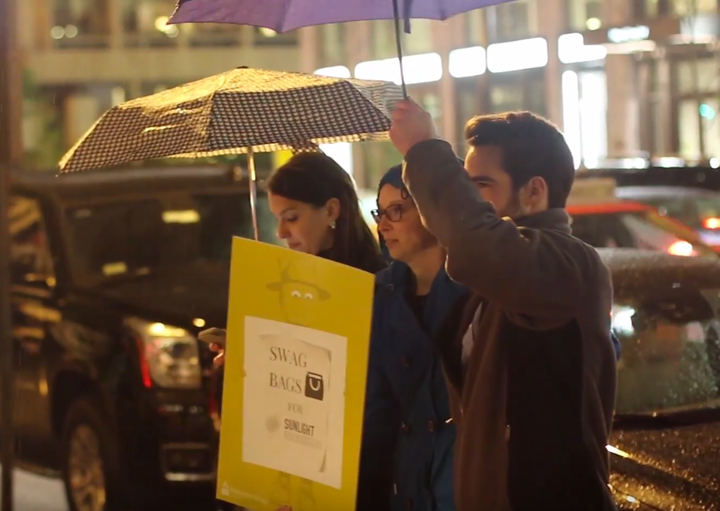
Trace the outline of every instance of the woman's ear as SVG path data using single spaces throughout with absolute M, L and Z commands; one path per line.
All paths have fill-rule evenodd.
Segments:
M 332 198 L 327 201 L 326 206 L 329 221 L 335 222 L 340 215 L 341 211 L 341 204 L 339 199 L 335 198 Z

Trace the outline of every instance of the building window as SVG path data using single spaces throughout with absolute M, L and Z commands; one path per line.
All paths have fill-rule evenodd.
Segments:
M 386 172 L 392 167 L 399 164 L 403 161 L 402 155 L 395 149 L 392 143 L 388 142 L 376 142 L 357 145 L 364 154 L 364 167 L 366 170 L 366 180 L 364 188 L 376 190 L 380 181 Z
M 720 158 L 720 128 L 717 117 L 719 105 L 718 100 L 720 93 L 719 64 L 714 58 L 700 58 L 696 59 L 676 61 L 674 65 L 673 95 L 677 118 L 677 140 L 679 152 L 682 157 L 690 159 Z
M 486 9 L 486 20 L 488 33 L 490 41 L 504 41 L 525 38 L 536 33 L 538 29 L 537 24 L 537 6 L 535 0 L 517 0 Z
M 527 110 L 542 116 L 546 116 L 544 74 L 542 73 L 522 74 L 500 80 L 496 78 L 492 81 L 489 92 L 489 109 L 491 113 L 499 113 L 511 111 Z
M 718 0 L 672 0 L 672 4 L 673 14 L 677 16 L 693 16 L 697 14 L 716 14 L 718 11 Z
M 675 67 L 676 75 L 677 93 L 681 95 L 707 91 L 720 88 L 720 67 L 717 60 L 712 58 L 702 58 L 704 59 L 678 61 Z
M 254 43 L 258 46 L 294 46 L 298 45 L 298 35 L 297 31 L 291 31 L 280 34 L 271 29 L 254 27 Z
M 715 14 L 718 10 L 718 0 L 644 0 L 644 17 L 651 17 L 676 16 L 692 16 L 696 14 Z
M 720 124 L 717 117 L 720 104 L 716 98 L 708 97 L 699 103 L 694 99 L 687 99 L 680 102 L 678 109 L 678 127 L 680 156 L 689 160 L 695 160 L 720 157 Z M 703 145 L 701 149 L 701 140 Z
M 467 147 L 466 141 L 464 136 L 465 126 L 468 120 L 477 115 L 481 112 L 481 99 L 479 91 L 480 87 L 478 79 L 470 78 L 461 79 L 455 80 L 456 88 L 456 133 L 457 137 L 456 142 L 456 147 L 458 152 L 463 153 Z
M 346 33 L 344 25 L 340 24 L 332 24 L 328 25 L 323 25 L 318 28 L 319 38 L 319 45 L 321 49 L 321 66 L 334 66 L 342 64 L 346 61 L 346 52 L 345 37 Z
M 372 59 L 384 59 L 397 57 L 394 23 L 393 21 L 376 21 L 371 23 L 372 55 Z
M 601 0 L 566 0 L 567 10 L 566 8 L 568 27 L 572 30 L 597 30 L 602 26 L 601 15 Z
M 16 284 L 35 285 L 41 282 L 45 285 L 54 286 L 54 263 L 50 252 L 47 233 L 44 224 L 40 206 L 36 200 L 24 197 L 17 196 L 11 197 L 9 212 L 9 228 L 11 236 L 10 257 L 11 283 Z
M 50 35 L 58 47 L 101 47 L 109 45 L 109 20 L 107 4 L 104 0 L 54 0 L 54 23 Z
M 131 47 L 142 46 L 162 47 L 175 45 L 180 30 L 177 25 L 168 25 L 168 20 L 175 7 L 175 0 L 122 0 L 121 7 L 123 28 L 126 44 Z
M 479 46 L 483 46 L 487 44 L 487 39 L 484 10 L 480 9 L 477 9 L 466 14 L 464 16 L 463 24 L 465 32 L 465 46 L 471 46 L 475 45 Z
M 596 167 L 600 161 L 607 156 L 607 93 L 606 76 L 603 70 L 584 71 L 578 72 L 569 70 L 562 74 L 563 130 L 567 142 L 574 156 L 576 168 L 582 163 L 587 167 Z
M 23 86 L 23 94 L 24 98 L 22 135 L 24 150 L 24 163 L 27 168 L 39 170 L 48 170 L 55 169 L 66 148 L 64 143 L 63 114 L 62 104 L 64 96 L 62 88 L 48 87 L 41 87 L 36 84 L 31 74 L 27 73 Z
M 422 19 L 415 19 L 411 21 L 411 34 L 403 34 L 403 44 L 404 52 L 409 55 L 428 53 L 432 52 L 434 47 L 433 40 L 433 21 Z M 394 36 L 394 28 L 393 30 L 393 38 Z
M 186 35 L 190 46 L 197 47 L 231 47 L 241 45 L 242 33 L 243 28 L 237 25 L 229 24 L 201 23 L 190 23 L 182 25 L 182 32 Z

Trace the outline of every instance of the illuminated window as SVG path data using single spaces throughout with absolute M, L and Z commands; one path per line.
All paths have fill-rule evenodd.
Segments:
M 599 162 L 607 156 L 607 93 L 606 76 L 603 71 L 590 71 L 578 73 L 574 71 L 565 71 L 562 77 L 563 129 L 566 140 L 574 156 L 576 167 L 582 162 L 586 166 L 591 168 L 597 166 Z
M 582 34 L 578 33 L 566 34 L 559 37 L 558 42 L 558 55 L 561 62 L 567 64 L 585 62 L 605 59 L 607 52 L 604 46 L 600 45 L 585 45 Z
M 439 54 L 435 53 L 414 55 L 403 58 L 403 69 L 407 85 L 439 81 L 442 77 L 443 72 L 442 65 L 442 60 Z M 389 81 L 401 84 L 399 62 L 397 58 L 383 60 L 362 62 L 356 66 L 354 74 L 356 78 L 364 79 Z
M 490 71 L 494 73 L 499 73 L 545 67 L 548 62 L 548 48 L 547 41 L 542 38 L 533 38 L 513 42 L 493 44 L 488 47 L 487 52 L 487 66 Z
M 353 173 L 353 149 L 351 143 L 337 143 L 333 144 L 323 144 L 319 146 L 321 151 L 333 159 L 347 172 L 352 175 Z
M 455 78 L 460 78 L 476 76 L 484 74 L 487 68 L 486 57 L 486 52 L 484 48 L 479 45 L 474 47 L 464 48 L 451 51 L 449 55 L 449 71 L 451 76 Z
M 351 78 L 351 72 L 347 67 L 343 66 L 333 66 L 329 67 L 318 69 L 314 71 L 314 74 L 330 77 L 339 78 Z

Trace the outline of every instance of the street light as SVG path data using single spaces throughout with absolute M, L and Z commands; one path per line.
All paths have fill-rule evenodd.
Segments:
M 13 489 L 14 451 L 13 417 L 14 407 L 14 363 L 11 319 L 10 286 L 10 241 L 8 221 L 11 170 L 18 162 L 20 157 L 16 137 L 20 136 L 20 122 L 22 94 L 19 84 L 19 58 L 17 50 L 15 4 L 14 0 L 0 0 L 0 406 L 1 456 L 2 474 L 0 504 L 1 511 L 14 511 Z

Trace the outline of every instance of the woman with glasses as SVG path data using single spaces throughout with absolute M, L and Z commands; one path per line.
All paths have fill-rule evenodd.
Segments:
M 380 500 L 390 494 L 390 510 L 454 511 L 452 471 L 455 434 L 440 360 L 433 346 L 433 336 L 438 335 L 451 310 L 457 310 L 468 293 L 463 287 L 449 279 L 444 270 L 446 253 L 437 240 L 423 225 L 414 203 L 403 183 L 401 166 L 391 168 L 379 185 L 377 208 L 373 213 L 381 236 L 393 263 L 377 275 L 361 462 L 358 510 L 388 509 Z

